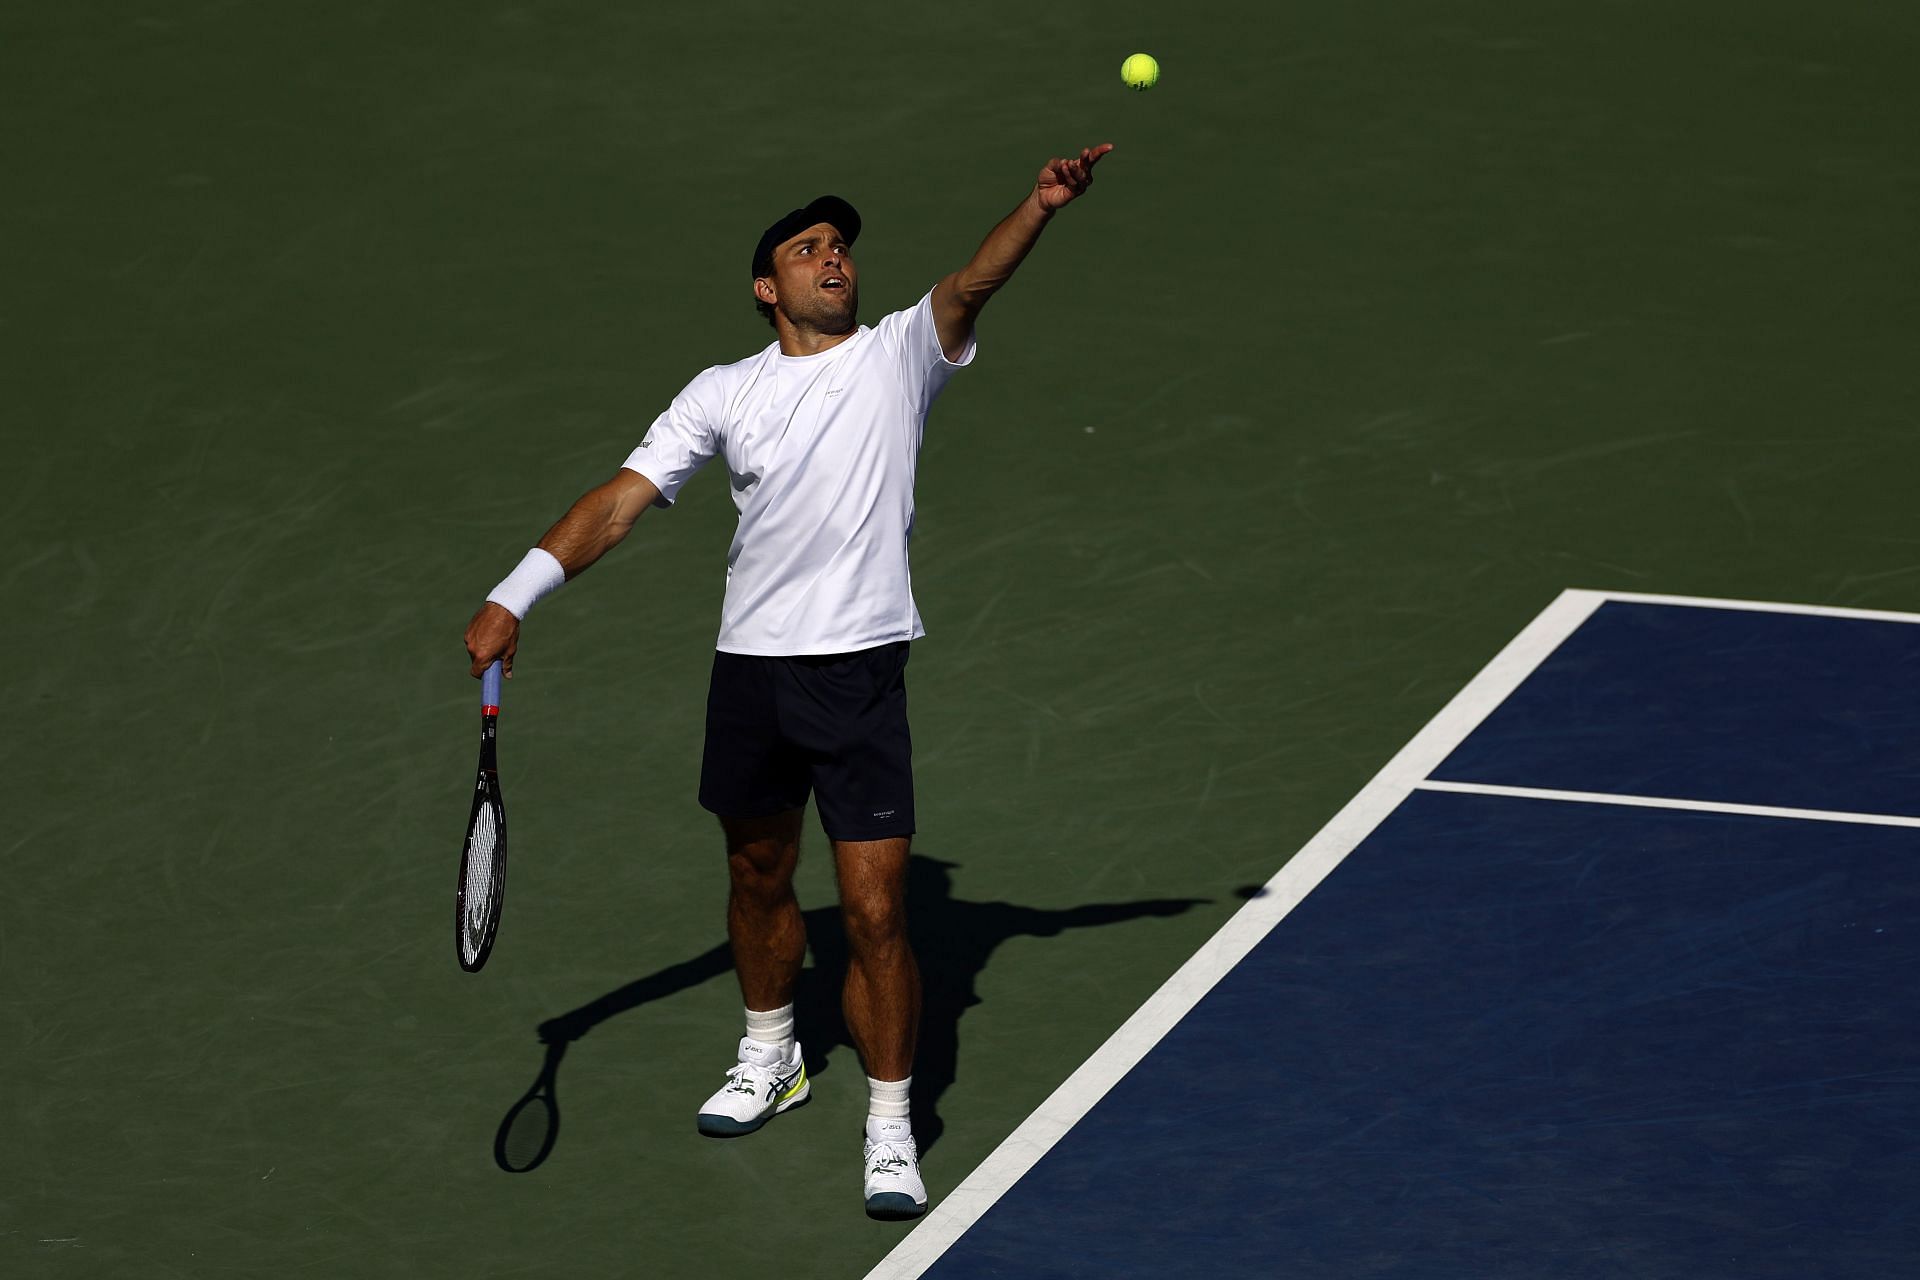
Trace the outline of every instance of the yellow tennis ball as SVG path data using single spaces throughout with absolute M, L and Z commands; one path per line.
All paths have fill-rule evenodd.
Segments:
M 1157 82 L 1160 72 L 1159 65 L 1154 57 L 1145 53 L 1135 53 L 1126 58 L 1121 69 L 1121 77 L 1127 86 L 1137 91 L 1144 91 L 1153 87 Z

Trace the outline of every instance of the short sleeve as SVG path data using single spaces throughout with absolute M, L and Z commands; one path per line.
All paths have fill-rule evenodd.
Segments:
M 965 347 L 958 360 L 947 360 L 932 317 L 932 294 L 930 290 L 915 306 L 884 317 L 876 327 L 875 333 L 898 367 L 909 395 L 923 416 L 927 412 L 954 372 L 972 362 L 977 348 L 976 336 L 970 332 Z
M 685 482 L 719 451 L 718 380 L 714 370 L 708 370 L 695 378 L 654 422 L 639 445 L 631 453 L 622 466 L 647 478 L 660 490 L 659 506 L 671 505 Z

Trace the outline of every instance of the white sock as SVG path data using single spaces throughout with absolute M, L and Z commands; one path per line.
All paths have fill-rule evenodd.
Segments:
M 747 1009 L 745 1013 L 747 1038 L 775 1047 L 779 1050 L 783 1059 L 790 1056 L 795 1040 L 795 1022 L 792 1003 L 778 1009 L 764 1012 Z
M 890 1140 L 895 1141 L 911 1136 L 909 1097 L 911 1076 L 898 1081 L 882 1081 L 869 1077 L 869 1111 L 866 1122 L 866 1133 L 869 1140 L 875 1141 Z

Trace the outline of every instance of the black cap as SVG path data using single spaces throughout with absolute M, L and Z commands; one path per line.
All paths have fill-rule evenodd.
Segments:
M 862 229 L 860 215 L 847 201 L 837 196 L 822 195 L 803 207 L 792 210 L 768 227 L 760 237 L 752 262 L 753 279 L 772 275 L 772 252 L 781 244 L 816 224 L 828 223 L 838 231 L 850 248 Z

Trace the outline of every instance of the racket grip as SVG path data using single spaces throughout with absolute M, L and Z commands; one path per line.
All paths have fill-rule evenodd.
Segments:
M 482 681 L 482 706 L 498 707 L 501 700 L 503 663 L 497 659 L 485 671 Z

